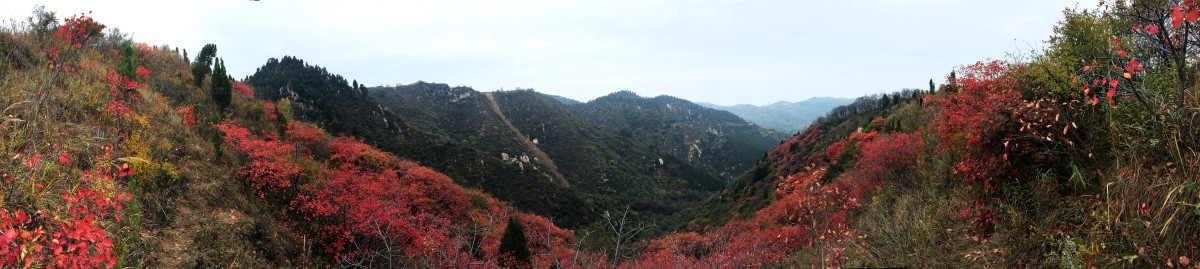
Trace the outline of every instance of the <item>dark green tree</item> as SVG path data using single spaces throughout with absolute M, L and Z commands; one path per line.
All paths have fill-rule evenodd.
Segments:
M 135 54 L 135 51 L 131 42 L 127 40 L 121 43 L 121 49 L 122 53 L 120 59 L 117 69 L 118 74 L 122 75 L 131 79 L 136 78 L 136 72 L 138 65 L 139 67 L 138 59 Z
M 936 92 L 935 84 L 932 78 L 931 80 L 930 78 L 929 83 L 929 94 L 935 94 Z
M 214 70 L 211 77 L 211 91 L 213 100 L 217 104 L 219 111 L 224 111 L 230 104 L 232 97 L 232 85 L 226 73 L 226 70 L 222 60 L 218 59 L 216 61 Z
M 507 256 L 512 258 L 517 264 L 507 264 L 506 267 L 515 267 L 529 263 L 531 255 L 525 235 L 523 225 L 514 217 L 510 217 L 504 233 L 500 241 L 498 251 L 503 257 Z M 501 260 L 502 264 L 505 261 Z
M 201 51 L 197 57 L 196 62 L 204 64 L 206 66 L 212 66 L 214 62 L 213 63 L 216 53 L 217 53 L 217 49 L 215 45 L 210 43 L 203 46 Z
M 210 43 L 205 45 L 197 56 L 196 60 L 192 65 L 192 69 L 193 79 L 198 88 L 202 86 L 205 76 L 212 74 L 213 59 L 216 53 L 216 46 Z

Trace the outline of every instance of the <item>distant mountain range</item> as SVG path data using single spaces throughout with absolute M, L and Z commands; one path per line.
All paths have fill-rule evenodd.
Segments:
M 451 108 L 445 111 L 468 114 L 487 114 L 491 111 L 486 102 L 458 103 L 414 97 L 413 102 L 402 105 L 387 101 L 378 101 L 370 96 L 367 88 L 350 84 L 342 77 L 293 57 L 273 58 L 244 81 L 254 87 L 256 97 L 267 100 L 290 99 L 296 119 L 316 124 L 328 133 L 354 136 L 366 143 L 449 175 L 459 185 L 483 190 L 522 209 L 558 217 L 555 221 L 562 225 L 573 227 L 589 223 L 596 212 L 594 203 L 587 201 L 574 189 L 558 184 L 556 180 L 542 172 L 515 164 L 493 150 L 518 146 L 514 143 L 505 143 L 503 137 L 509 133 L 502 125 L 475 125 L 472 130 L 478 131 L 478 139 L 474 140 L 445 135 L 456 132 L 438 128 L 453 128 L 459 124 L 442 124 L 434 120 L 459 119 L 458 114 L 448 114 L 430 104 L 442 104 Z M 435 118 L 411 116 L 428 113 Z M 478 141 L 492 141 L 481 146 Z
M 817 97 L 794 103 L 783 101 L 764 106 L 759 106 L 744 104 L 732 106 L 724 106 L 701 102 L 696 103 L 706 107 L 728 111 L 746 120 L 765 127 L 795 133 L 808 127 L 813 121 L 839 106 L 850 104 L 855 99 L 826 97 Z
M 728 112 L 703 107 L 682 99 L 666 96 L 644 98 L 630 92 L 619 92 L 585 103 L 558 96 L 544 94 L 529 90 L 482 92 L 466 87 L 452 87 L 446 84 L 418 82 L 410 85 L 368 88 L 369 96 L 389 112 L 393 112 L 419 129 L 435 133 L 459 144 L 476 149 L 499 158 L 509 166 L 542 174 L 542 182 L 561 182 L 580 193 L 578 198 L 601 210 L 614 210 L 626 206 L 650 219 L 665 217 L 695 205 L 755 164 L 766 152 L 789 135 L 752 124 Z M 559 213 L 557 218 L 581 218 Z

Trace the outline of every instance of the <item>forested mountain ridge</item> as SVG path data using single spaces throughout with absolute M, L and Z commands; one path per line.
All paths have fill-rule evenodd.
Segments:
M 284 57 L 280 59 L 271 59 L 245 82 L 254 87 L 256 97 L 276 101 L 286 98 L 290 102 L 297 119 L 313 122 L 331 133 L 353 135 L 384 150 L 433 168 L 450 176 L 463 186 L 480 188 L 522 209 L 559 217 L 554 220 L 566 226 L 576 226 L 590 222 L 594 206 L 572 190 L 558 184 L 556 179 L 541 172 L 511 164 L 497 155 L 487 153 L 440 134 L 430 133 L 409 124 L 407 120 L 386 109 L 369 96 L 366 88 L 360 85 L 352 85 L 339 75 L 331 74 L 323 68 L 313 66 L 293 57 Z
M 580 117 L 553 97 L 527 90 L 491 92 L 497 107 L 518 131 L 510 131 L 492 107 L 486 94 L 466 87 L 454 87 L 444 84 L 418 82 L 413 84 L 391 87 L 369 87 L 370 95 L 390 110 L 426 129 L 507 159 L 515 166 L 548 171 L 547 162 L 537 157 L 521 140 L 529 140 L 555 163 L 569 185 L 585 194 L 586 200 L 596 202 L 599 207 L 611 210 L 622 209 L 627 206 L 644 219 L 661 219 L 697 204 L 723 184 L 715 175 L 702 172 L 689 163 L 680 161 L 645 143 L 646 139 L 634 137 L 632 133 L 622 133 Z M 527 137 L 517 137 L 518 132 Z
M 630 91 L 620 91 L 585 103 L 569 106 L 578 114 L 602 125 L 644 138 L 652 145 L 678 159 L 684 160 L 707 172 L 729 181 L 751 167 L 768 150 L 786 138 L 787 134 L 752 124 L 728 112 L 703 107 L 689 101 L 669 96 L 660 96 L 652 98 L 643 98 Z

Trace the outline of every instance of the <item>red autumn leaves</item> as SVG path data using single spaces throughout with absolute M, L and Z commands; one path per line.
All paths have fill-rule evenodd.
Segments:
M 109 221 L 121 221 L 120 213 L 124 208 L 122 202 L 132 199 L 129 194 L 110 189 L 115 178 L 131 175 L 132 171 L 123 163 L 121 167 L 107 166 L 85 171 L 79 174 L 75 189 L 61 193 L 56 197 L 62 199 L 61 208 L 41 208 L 31 211 L 19 209 L 0 209 L 0 267 L 33 267 L 88 268 L 111 267 L 117 262 L 113 241 L 105 229 Z M 42 169 L 41 160 L 42 154 L 36 154 L 28 159 L 28 168 L 32 170 Z M 94 159 L 94 164 L 104 164 L 113 162 L 109 154 L 111 147 L 104 147 L 105 154 Z M 72 163 L 71 156 L 65 151 L 59 151 L 57 162 L 67 167 Z M 33 185 L 37 190 L 45 189 L 42 178 L 30 176 L 25 186 Z M 12 182 L 17 178 L 7 178 L 6 183 Z
M 1176 28 L 1180 28 L 1183 23 L 1193 23 L 1200 19 L 1200 9 L 1198 9 L 1198 1 L 1192 0 L 1185 0 L 1182 5 L 1174 5 L 1171 11 L 1170 15 L 1172 27 Z
M 381 151 L 350 137 L 328 137 L 320 130 L 304 123 L 290 122 L 285 133 L 288 139 L 281 139 L 270 133 L 257 134 L 252 130 L 230 122 L 216 125 L 225 133 L 225 140 L 243 158 L 239 176 L 262 196 L 285 203 L 296 218 L 317 228 L 312 231 L 321 241 L 321 250 L 334 255 L 339 262 L 361 261 L 391 255 L 398 255 L 438 267 L 462 267 L 468 264 L 487 265 L 497 260 L 496 248 L 507 218 L 518 217 L 526 226 L 527 237 L 541 264 L 552 264 L 558 260 L 573 259 L 576 255 L 568 245 L 574 240 L 572 232 L 554 226 L 545 218 L 514 212 L 506 205 L 481 193 L 469 194 L 445 175 Z M 478 208 L 472 208 L 470 195 L 481 196 L 485 203 Z M 316 160 L 312 154 L 316 151 L 326 152 L 328 159 Z M 319 167 L 300 167 L 301 163 L 320 163 Z

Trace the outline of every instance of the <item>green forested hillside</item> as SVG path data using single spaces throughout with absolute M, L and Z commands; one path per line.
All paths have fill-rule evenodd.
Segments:
M 629 133 L 643 139 L 648 143 L 678 159 L 684 160 L 701 170 L 718 176 L 729 181 L 748 169 L 770 149 L 786 138 L 787 134 L 755 125 L 725 111 L 706 108 L 683 99 L 667 96 L 644 98 L 628 91 L 621 91 L 581 104 L 569 106 L 572 110 L 581 116 L 624 133 Z
M 582 190 L 587 190 L 598 195 L 597 200 L 614 207 L 629 206 L 636 211 L 650 213 L 654 215 L 669 215 L 694 205 L 722 186 L 723 182 L 717 177 L 707 174 L 648 145 L 640 143 L 638 137 L 630 133 L 623 133 L 591 122 L 570 112 L 567 107 L 547 96 L 528 90 L 494 92 L 495 99 L 511 122 L 526 135 L 539 141 L 538 146 L 553 158 L 573 185 Z
M 367 143 L 447 174 L 464 186 L 482 189 L 525 210 L 554 216 L 557 223 L 570 227 L 592 222 L 595 203 L 586 200 L 576 191 L 560 185 L 552 178 L 544 173 L 530 169 L 524 169 L 501 160 L 501 156 L 476 149 L 466 142 L 420 129 L 381 105 L 368 95 L 365 87 L 354 88 L 342 77 L 292 57 L 270 60 L 253 75 L 246 78 L 246 83 L 255 87 L 255 96 L 274 101 L 287 99 L 298 119 L 312 122 L 334 134 L 354 135 Z
M 622 210 L 627 207 L 636 212 L 639 219 L 660 221 L 699 202 L 723 184 L 714 174 L 702 172 L 690 163 L 681 161 L 651 146 L 641 134 L 621 132 L 578 116 L 565 105 L 546 95 L 526 90 L 492 92 L 498 107 L 516 128 L 551 158 L 572 188 L 580 193 L 582 198 L 605 210 Z M 419 82 L 403 86 L 370 88 L 370 95 L 385 107 L 422 129 L 429 130 L 501 158 L 507 157 L 509 166 L 538 171 L 553 177 L 544 161 L 537 158 L 506 125 L 495 112 L 484 94 L 465 87 L 451 87 L 445 84 Z

